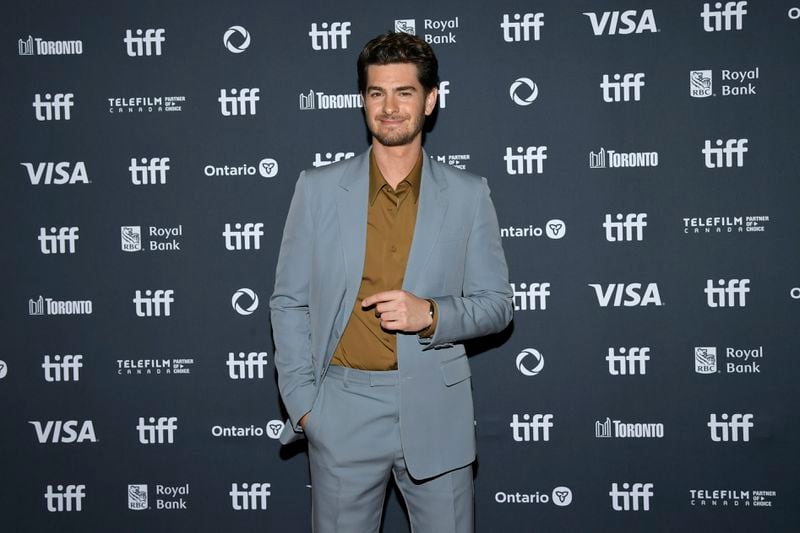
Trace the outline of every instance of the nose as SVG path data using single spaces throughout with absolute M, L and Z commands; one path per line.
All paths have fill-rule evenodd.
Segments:
M 398 111 L 397 100 L 395 96 L 389 93 L 385 98 L 383 104 L 383 110 L 385 114 L 390 115 L 394 114 Z

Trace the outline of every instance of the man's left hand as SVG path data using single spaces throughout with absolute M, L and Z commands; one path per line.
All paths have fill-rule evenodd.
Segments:
M 374 305 L 376 314 L 380 319 L 382 328 L 391 331 L 400 331 L 410 333 L 418 332 L 428 327 L 432 322 L 432 318 L 429 312 L 430 304 L 427 300 L 419 298 L 410 292 L 399 290 L 391 290 L 377 293 L 367 297 L 362 302 L 362 308 L 368 308 Z

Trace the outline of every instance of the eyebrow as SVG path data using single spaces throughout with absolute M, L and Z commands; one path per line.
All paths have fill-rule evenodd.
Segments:
M 400 87 L 397 87 L 393 89 L 394 92 L 411 91 L 417 91 L 417 88 L 413 86 L 404 86 Z M 367 87 L 367 92 L 375 91 L 386 92 L 386 89 L 376 86 L 371 86 Z

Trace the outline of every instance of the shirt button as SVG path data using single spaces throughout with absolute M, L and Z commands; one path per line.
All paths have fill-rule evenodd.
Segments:
M 397 251 L 397 247 L 395 245 L 391 245 L 390 249 L 393 253 Z

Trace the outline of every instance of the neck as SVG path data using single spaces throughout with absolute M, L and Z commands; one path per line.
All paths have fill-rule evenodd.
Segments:
M 417 162 L 422 149 L 421 142 L 421 136 L 417 136 L 411 143 L 400 146 L 384 146 L 373 137 L 372 150 L 377 164 L 382 174 L 386 181 L 392 188 L 396 188 L 399 183 L 409 174 Z

